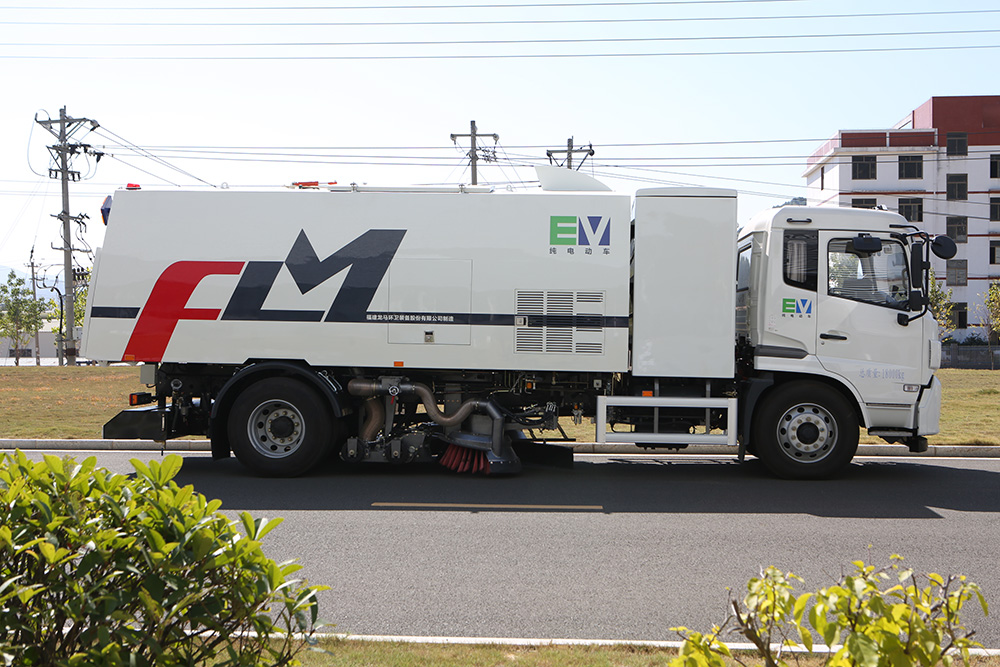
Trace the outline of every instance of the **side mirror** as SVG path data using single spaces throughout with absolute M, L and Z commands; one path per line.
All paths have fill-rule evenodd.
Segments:
M 865 254 L 870 254 L 882 251 L 882 242 L 881 238 L 864 235 L 857 235 L 852 241 L 853 248 L 855 252 Z
M 939 235 L 932 240 L 931 245 L 931 251 L 938 257 L 945 260 L 953 258 L 957 252 L 957 247 L 954 241 L 949 236 Z
M 923 283 L 924 261 L 924 242 L 915 242 L 911 245 L 910 254 L 910 286 L 914 289 L 920 289 Z
M 925 302 L 925 298 L 921 290 L 912 290 L 909 294 L 908 308 L 912 312 L 922 311 L 926 304 Z

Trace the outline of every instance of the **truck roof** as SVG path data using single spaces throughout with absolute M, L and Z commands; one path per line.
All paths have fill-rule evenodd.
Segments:
M 911 225 L 906 219 L 897 213 L 882 210 L 808 206 L 783 206 L 778 208 L 768 209 L 757 214 L 739 231 L 742 237 L 754 232 L 772 229 L 801 229 L 818 228 L 851 231 L 896 231 L 890 225 Z

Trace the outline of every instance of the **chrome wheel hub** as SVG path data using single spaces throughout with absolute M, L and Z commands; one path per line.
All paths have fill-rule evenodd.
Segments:
M 291 455 L 300 447 L 305 433 L 304 421 L 300 412 L 294 405 L 282 400 L 269 400 L 256 407 L 252 412 L 247 424 L 249 438 L 257 452 L 268 458 L 283 458 Z
M 814 462 L 822 460 L 832 452 L 838 436 L 836 421 L 828 410 L 819 405 L 803 403 L 793 406 L 784 413 L 779 420 L 776 435 L 782 451 L 795 461 Z

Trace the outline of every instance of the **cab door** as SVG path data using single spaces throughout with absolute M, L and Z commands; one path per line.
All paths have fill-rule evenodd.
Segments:
M 820 233 L 819 285 L 817 291 L 817 357 L 825 369 L 843 377 L 857 388 L 869 409 L 881 413 L 912 409 L 915 387 L 920 383 L 923 333 L 920 320 L 905 325 L 900 323 L 900 315 L 909 316 L 908 305 L 909 284 L 907 254 L 902 243 L 888 235 L 874 235 L 881 238 L 881 250 L 876 252 L 857 250 L 855 246 L 856 231 L 825 231 Z M 858 241 L 859 246 L 871 245 Z

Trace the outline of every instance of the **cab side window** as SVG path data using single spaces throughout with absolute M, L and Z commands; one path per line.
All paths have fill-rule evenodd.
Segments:
M 737 281 L 736 288 L 737 292 L 749 290 L 750 286 L 751 263 L 752 257 L 752 245 L 747 245 L 739 250 L 737 268 Z
M 817 291 L 818 243 L 818 233 L 814 231 L 791 231 L 785 230 L 783 240 L 783 270 L 784 282 L 791 286 L 813 291 Z
M 895 241 L 883 240 L 882 251 L 873 253 L 856 251 L 850 238 L 830 240 L 828 247 L 828 293 L 833 296 L 900 310 L 908 310 L 908 270 L 905 253 L 901 244 Z

